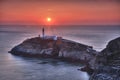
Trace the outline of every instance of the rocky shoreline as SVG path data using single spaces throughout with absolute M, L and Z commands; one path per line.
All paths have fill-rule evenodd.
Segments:
M 23 56 L 34 57 L 38 57 L 55 58 L 68 60 L 73 61 L 79 61 L 84 63 L 87 65 L 83 68 L 79 70 L 90 72 L 89 73 L 91 74 L 90 80 L 120 80 L 120 46 L 120 37 L 109 42 L 105 49 L 100 52 L 95 51 L 91 46 L 86 45 L 72 41 L 64 39 L 58 40 L 47 39 L 43 39 L 39 37 L 35 37 L 35 38 L 28 39 L 24 41 L 20 44 L 14 47 L 10 52 L 11 54 Z
M 96 57 L 95 62 L 95 66 L 94 73 L 91 75 L 90 80 L 120 80 L 120 37 L 118 38 L 117 38 L 113 40 L 110 41 L 104 50 L 101 51 Z

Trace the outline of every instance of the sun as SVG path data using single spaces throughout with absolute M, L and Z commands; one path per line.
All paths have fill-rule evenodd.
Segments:
M 49 16 L 47 19 L 48 22 L 51 22 L 51 18 Z

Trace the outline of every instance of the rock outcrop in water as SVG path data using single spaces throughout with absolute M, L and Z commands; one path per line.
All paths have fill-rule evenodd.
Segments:
M 103 50 L 97 55 L 95 63 L 95 68 L 94 72 L 95 71 L 90 78 L 90 80 L 120 80 L 120 37 L 118 38 L 113 40 L 109 42 L 105 49 Z
M 35 37 L 37 38 L 33 38 L 25 40 L 24 42 L 14 47 L 10 52 L 11 53 L 17 55 L 27 56 L 36 57 L 49 57 L 62 58 L 73 61 L 80 61 L 89 62 L 89 64 L 93 64 L 94 63 L 94 59 L 97 52 L 94 50 L 93 50 L 91 46 L 89 46 L 82 44 L 72 41 L 64 39 L 59 40 L 43 39 L 39 37 Z M 91 65 L 92 68 L 95 66 Z

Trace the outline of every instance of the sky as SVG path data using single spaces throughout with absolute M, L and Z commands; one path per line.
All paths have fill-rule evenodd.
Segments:
M 51 18 L 51 22 L 49 22 L 49 24 L 56 25 L 60 25 L 64 24 L 69 25 L 89 24 L 120 24 L 120 1 L 118 0 L 0 0 L 0 23 L 9 24 L 48 24 L 46 18 Z

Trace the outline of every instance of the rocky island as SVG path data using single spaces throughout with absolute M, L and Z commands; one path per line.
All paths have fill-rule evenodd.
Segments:
M 35 37 L 35 38 L 28 39 L 24 41 L 20 44 L 14 47 L 10 52 L 11 53 L 15 55 L 27 56 L 34 57 L 47 57 L 56 58 L 60 58 L 73 61 L 89 61 L 90 65 L 92 63 L 95 56 L 97 52 L 94 50 L 93 50 L 91 46 L 89 46 L 82 44 L 72 41 L 65 39 L 61 39 L 61 38 L 57 40 L 49 39 L 44 39 L 39 37 Z
M 53 58 L 62 59 L 66 60 L 79 62 L 83 63 L 87 65 L 86 67 L 81 70 L 83 71 L 87 71 L 91 73 L 91 71 L 92 73 L 95 67 L 93 64 L 95 63 L 95 59 L 98 52 L 93 49 L 92 46 L 90 46 L 76 42 L 69 40 L 61 38 L 63 37 L 53 36 L 49 36 L 45 35 L 45 30 L 43 26 L 42 31 L 42 36 L 38 35 L 40 36 L 34 38 L 28 39 L 24 41 L 20 44 L 16 46 L 10 51 L 8 52 L 13 54 L 16 55 L 32 57 L 40 57 Z
M 80 70 L 86 71 L 88 72 L 92 70 L 92 73 L 90 77 L 90 80 L 120 80 L 120 37 L 109 42 L 105 49 L 100 52 L 95 51 L 91 46 L 86 45 L 72 41 L 66 39 L 58 38 L 57 40 L 49 39 L 44 39 L 39 37 L 35 37 L 35 38 L 28 39 L 24 41 L 20 44 L 14 47 L 10 52 L 11 53 L 15 55 L 25 56 L 34 57 L 58 58 L 60 58 L 73 61 L 81 61 L 85 63 L 86 64 L 85 68 L 84 68 Z

